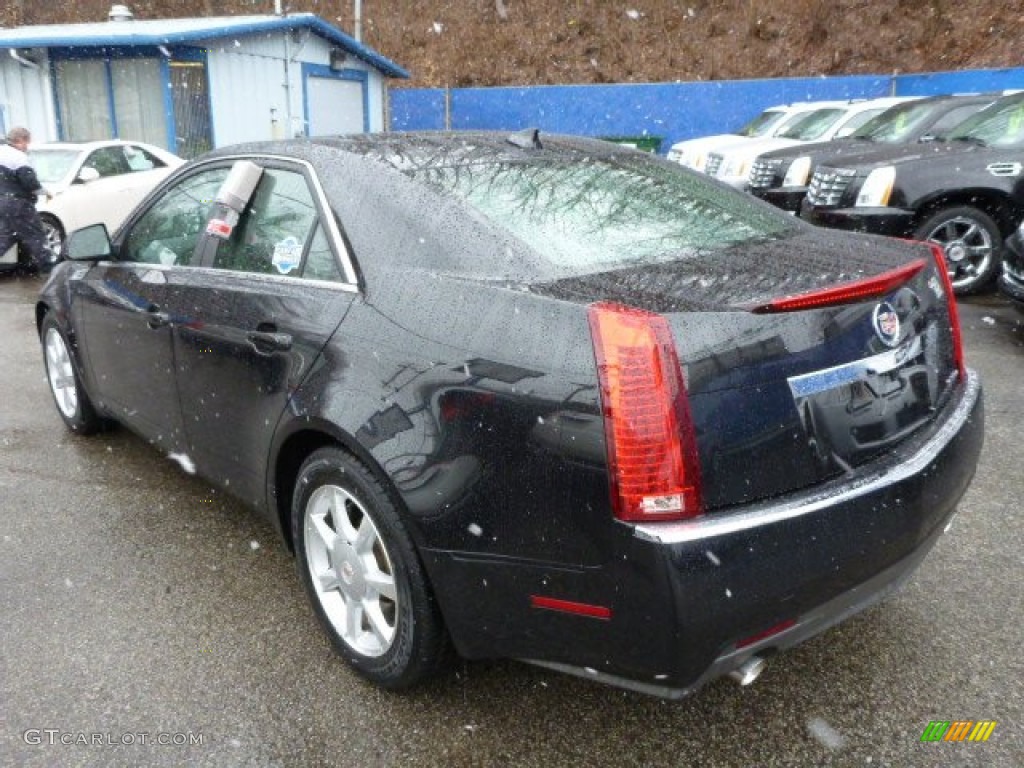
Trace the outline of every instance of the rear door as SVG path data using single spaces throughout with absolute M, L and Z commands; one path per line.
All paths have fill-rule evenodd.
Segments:
M 260 508 L 263 504 L 267 459 L 274 430 L 295 391 L 342 320 L 356 295 L 355 274 L 320 186 L 309 164 L 278 159 L 248 158 L 264 168 L 259 181 L 231 233 L 207 234 L 202 245 L 201 278 L 180 286 L 177 301 L 188 312 L 189 322 L 174 326 L 175 360 L 189 454 L 202 474 Z

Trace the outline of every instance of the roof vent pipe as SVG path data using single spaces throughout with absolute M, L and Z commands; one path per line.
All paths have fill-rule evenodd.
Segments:
M 130 21 L 134 19 L 133 13 L 128 6 L 119 4 L 115 5 L 112 5 L 108 14 L 108 20 L 112 22 L 117 22 Z

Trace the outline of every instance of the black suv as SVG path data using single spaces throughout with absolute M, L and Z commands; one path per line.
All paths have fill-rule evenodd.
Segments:
M 769 151 L 759 156 L 752 166 L 748 188 L 751 193 L 787 211 L 797 212 L 807 190 L 807 185 L 818 163 L 823 162 L 832 164 L 842 158 L 844 162 L 853 162 L 853 157 L 880 149 L 887 145 L 902 145 L 939 139 L 1000 96 L 996 94 L 970 94 L 933 96 L 895 105 L 871 119 L 850 136 L 811 144 L 805 144 Z
M 898 146 L 857 157 L 855 162 L 835 161 L 818 165 L 800 209 L 800 216 L 813 223 L 829 227 L 932 241 L 943 247 L 954 290 L 959 296 L 976 292 L 988 286 L 998 273 L 1004 242 L 1024 217 L 1024 92 L 1003 97 L 961 124 L 942 142 Z

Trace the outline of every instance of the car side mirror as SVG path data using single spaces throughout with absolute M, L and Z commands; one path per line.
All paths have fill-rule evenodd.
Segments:
M 100 173 L 94 168 L 86 167 L 81 169 L 77 176 L 76 180 L 85 183 L 93 182 L 100 178 Z
M 99 260 L 110 256 L 112 251 L 110 239 L 105 225 L 101 223 L 73 231 L 68 238 L 66 245 L 66 256 L 69 260 L 84 261 Z

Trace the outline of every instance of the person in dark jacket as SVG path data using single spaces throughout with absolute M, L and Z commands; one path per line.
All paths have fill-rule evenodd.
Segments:
M 35 206 L 39 194 L 46 194 L 29 162 L 26 151 L 31 139 L 31 133 L 24 127 L 14 127 L 7 133 L 6 143 L 0 146 L 0 254 L 6 253 L 12 246 L 18 244 L 39 271 L 49 271 L 57 257 L 46 245 L 46 238 L 42 223 Z

